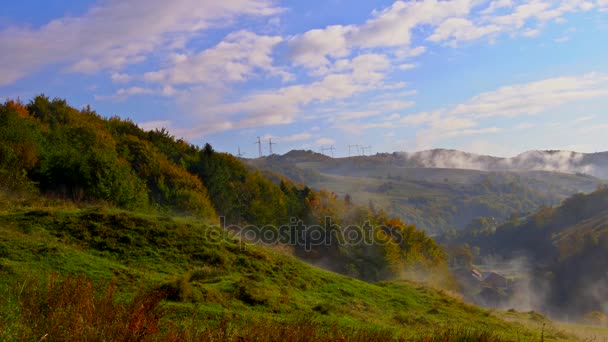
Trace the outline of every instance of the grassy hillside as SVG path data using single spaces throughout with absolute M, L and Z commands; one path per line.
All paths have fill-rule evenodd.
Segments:
M 290 235 L 296 242 L 291 244 L 300 259 L 318 263 L 328 258 L 325 266 L 331 270 L 369 281 L 392 279 L 406 273 L 427 274 L 426 278 L 449 286 L 450 278 L 444 253 L 435 242 L 412 225 L 393 218 L 383 211 L 356 205 L 328 191 L 316 191 L 271 171 L 259 172 L 229 154 L 216 152 L 210 144 L 200 147 L 174 137 L 166 129 L 145 131 L 129 120 L 116 117 L 105 118 L 88 107 L 79 110 L 68 105 L 65 100 L 39 95 L 27 103 L 9 100 L 0 105 L 0 189 L 68 200 L 78 203 L 107 205 L 149 214 L 165 215 L 176 214 L 194 216 L 206 222 L 222 222 L 231 227 L 255 227 L 251 230 L 262 238 L 262 231 L 256 232 L 256 227 L 264 227 L 264 232 L 276 237 L 293 223 L 306 229 Z M 375 244 L 349 241 L 345 244 L 331 237 L 348 231 L 360 236 L 364 234 L 390 240 L 391 244 Z M 321 239 L 313 243 L 313 232 L 318 226 Z
M 34 205 L 4 196 L 0 219 L 0 340 L 37 340 L 46 334 L 49 341 L 76 338 L 89 339 L 96 334 L 117 337 L 125 329 L 135 329 L 131 323 L 135 319 L 145 321 L 159 329 L 138 331 L 148 340 L 165 339 L 176 336 L 188 340 L 206 340 L 212 337 L 231 340 L 239 335 L 247 339 L 280 340 L 340 339 L 381 340 L 400 337 L 443 340 L 449 335 L 485 340 L 539 340 L 542 333 L 546 340 L 566 340 L 574 338 L 537 315 L 514 314 L 518 323 L 508 323 L 498 317 L 503 315 L 467 305 L 447 293 L 406 281 L 370 284 L 313 267 L 275 249 L 251 245 L 243 246 L 220 229 L 191 218 L 136 214 L 120 210 L 97 207 L 80 208 L 68 203 L 48 203 Z M 115 330 L 107 331 L 107 322 L 98 321 L 107 316 L 108 320 L 127 319 L 125 326 L 113 323 Z M 111 307 L 121 315 L 105 312 L 102 318 L 93 319 L 102 307 Z M 149 300 L 153 289 L 161 290 L 163 301 Z M 137 311 L 138 305 L 149 305 L 148 315 Z M 116 283 L 114 292 L 103 286 L 111 281 Z M 114 293 L 114 300 L 104 301 L 110 292 Z M 66 326 L 63 330 L 54 325 Z

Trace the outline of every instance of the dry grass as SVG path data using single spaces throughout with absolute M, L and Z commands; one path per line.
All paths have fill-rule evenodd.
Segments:
M 121 301 L 116 298 L 117 290 L 115 284 L 96 285 L 82 276 L 69 276 L 64 279 L 52 274 L 46 281 L 30 279 L 16 283 L 6 294 L 16 302 L 17 327 L 8 332 L 6 321 L 0 320 L 0 339 L 19 341 L 240 341 L 284 341 L 293 342 L 316 341 L 404 341 L 409 340 L 429 342 L 440 341 L 501 341 L 493 333 L 462 330 L 445 330 L 432 335 L 408 339 L 404 336 L 395 336 L 393 330 L 377 328 L 347 329 L 336 324 L 328 326 L 309 318 L 300 318 L 287 322 L 280 322 L 272 320 L 236 321 L 229 317 L 213 323 L 192 318 L 185 322 L 176 323 L 162 304 L 170 293 L 158 289 L 142 291 L 129 301 Z M 9 308 L 3 301 L 0 316 L 7 316 Z
M 135 296 L 129 303 L 121 304 L 116 301 L 116 289 L 113 283 L 103 287 L 97 287 L 90 281 L 80 276 L 72 276 L 62 279 L 52 275 L 45 284 L 25 281 L 15 288 L 12 294 L 16 296 L 19 307 L 19 330 L 13 338 L 19 341 L 36 341 L 44 339 L 44 341 L 142 341 L 151 340 L 158 335 L 163 314 L 160 304 L 166 294 L 159 291 L 146 291 Z

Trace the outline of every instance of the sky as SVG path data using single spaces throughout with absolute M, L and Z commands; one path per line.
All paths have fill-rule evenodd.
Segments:
M 26 102 L 38 94 L 63 98 L 77 108 L 89 105 L 101 115 L 129 118 L 145 129 L 167 128 L 172 134 L 199 146 L 208 142 L 217 150 L 250 157 L 258 157 L 257 137 L 261 137 L 263 154 L 268 155 L 270 138 L 274 154 L 295 149 L 326 150 L 333 146 L 335 157 L 356 154 L 446 148 L 500 156 L 513 156 L 528 150 L 544 149 L 586 152 L 608 152 L 608 0 L 423 0 L 415 1 L 355 0 L 291 1 L 267 0 L 24 0 L 4 2 L 0 15 L 0 101 L 19 98 Z M 363 150 L 349 144 L 371 147 Z

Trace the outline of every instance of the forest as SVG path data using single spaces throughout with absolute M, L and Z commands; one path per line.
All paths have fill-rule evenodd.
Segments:
M 423 232 L 371 206 L 354 205 L 348 197 L 342 198 L 329 191 L 315 191 L 280 174 L 260 171 L 243 163 L 232 155 L 215 152 L 210 144 L 200 147 L 174 137 L 167 130 L 144 131 L 131 121 L 117 117 L 104 118 L 88 107 L 79 110 L 68 105 L 65 100 L 39 95 L 26 104 L 10 99 L 0 106 L 0 186 L 9 191 L 34 193 L 84 204 L 103 204 L 136 211 L 192 216 L 211 224 L 219 224 L 220 216 L 224 225 L 241 227 L 252 226 L 275 230 L 290 224 L 291 218 L 307 226 L 318 225 L 326 236 L 332 234 L 325 225 L 328 217 L 337 231 L 351 230 L 360 235 L 369 234 L 388 243 L 378 244 L 350 243 L 333 239 L 329 242 L 312 246 L 303 242 L 287 246 L 294 255 L 332 270 L 365 280 L 384 280 L 407 275 L 448 287 L 452 286 L 445 255 L 439 246 Z

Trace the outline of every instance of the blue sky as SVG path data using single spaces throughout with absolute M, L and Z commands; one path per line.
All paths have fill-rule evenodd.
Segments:
M 413 151 L 434 148 L 453 148 L 477 153 L 510 156 L 532 149 L 564 149 L 585 152 L 608 151 L 608 0 L 464 0 L 376 1 L 170 0 L 69 0 L 24 0 L 5 3 L 0 18 L 0 100 L 19 97 L 25 101 L 39 93 L 64 98 L 77 108 L 89 104 L 104 116 L 117 115 L 130 118 L 146 129 L 165 127 L 195 144 L 211 143 L 218 150 L 235 153 L 239 147 L 246 157 L 257 157 L 256 137 L 263 137 L 265 154 L 269 137 L 275 142 L 274 152 L 335 146 L 336 156 L 347 156 L 349 143 L 372 147 L 371 152 Z

